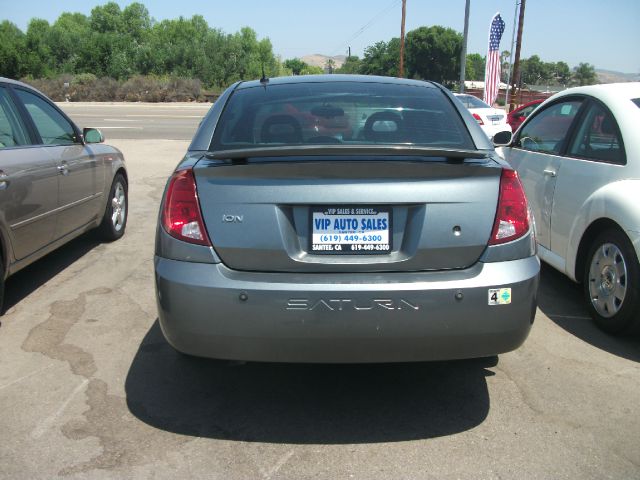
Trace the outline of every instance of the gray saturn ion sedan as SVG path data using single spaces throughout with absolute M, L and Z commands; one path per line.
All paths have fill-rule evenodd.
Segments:
M 492 144 L 462 103 L 440 85 L 428 82 L 368 76 L 327 75 L 269 79 L 235 83 L 219 98 L 203 120 L 185 156 L 168 181 L 160 209 L 155 252 L 155 276 L 160 325 L 169 343 L 180 352 L 196 356 L 253 361 L 296 362 L 392 362 L 438 360 L 490 356 L 518 348 L 528 335 L 535 315 L 539 269 L 533 225 L 518 174 L 496 155 Z
M 118 149 L 104 144 L 102 135 L 98 130 L 89 128 L 81 130 L 53 103 L 41 93 L 25 84 L 0 77 L 0 266 L 2 270 L 0 277 L 0 305 L 4 284 L 4 279 L 65 243 L 90 229 L 98 227 L 103 239 L 116 240 L 124 234 L 127 216 L 127 177 L 123 155 Z

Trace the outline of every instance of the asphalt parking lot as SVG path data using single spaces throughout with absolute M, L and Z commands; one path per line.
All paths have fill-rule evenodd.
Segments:
M 120 119 L 132 120 L 105 131 L 109 142 L 121 149 L 127 158 L 130 180 L 130 214 L 125 237 L 111 244 L 98 243 L 91 235 L 83 236 L 10 278 L 6 287 L 6 313 L 0 320 L 0 478 L 49 478 L 378 479 L 564 479 L 640 479 L 640 340 L 609 337 L 594 328 L 583 307 L 580 288 L 551 269 L 543 266 L 539 296 L 539 307 L 530 337 L 519 350 L 490 359 L 438 363 L 387 365 L 305 365 L 249 364 L 185 358 L 175 353 L 164 340 L 158 326 L 153 287 L 153 242 L 159 201 L 167 177 L 182 155 L 206 105 L 62 106 L 82 126 L 108 126 Z

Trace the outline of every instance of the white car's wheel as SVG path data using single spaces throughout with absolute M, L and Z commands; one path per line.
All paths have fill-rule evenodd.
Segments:
M 635 251 L 627 237 L 617 229 L 612 229 L 601 233 L 592 244 L 585 264 L 584 279 L 584 290 L 591 315 L 600 328 L 610 333 L 620 333 L 636 330 L 640 325 L 640 269 Z

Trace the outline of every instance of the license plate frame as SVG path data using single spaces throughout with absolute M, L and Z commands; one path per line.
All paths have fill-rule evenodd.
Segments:
M 308 252 L 314 255 L 389 255 L 393 249 L 393 211 L 391 207 L 385 206 L 351 205 L 327 205 L 310 207 L 308 231 L 309 235 Z

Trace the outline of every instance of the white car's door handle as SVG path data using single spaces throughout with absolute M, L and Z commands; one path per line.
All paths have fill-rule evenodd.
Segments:
M 546 176 L 555 177 L 557 176 L 557 172 L 555 170 L 551 169 L 545 169 L 543 172 Z

